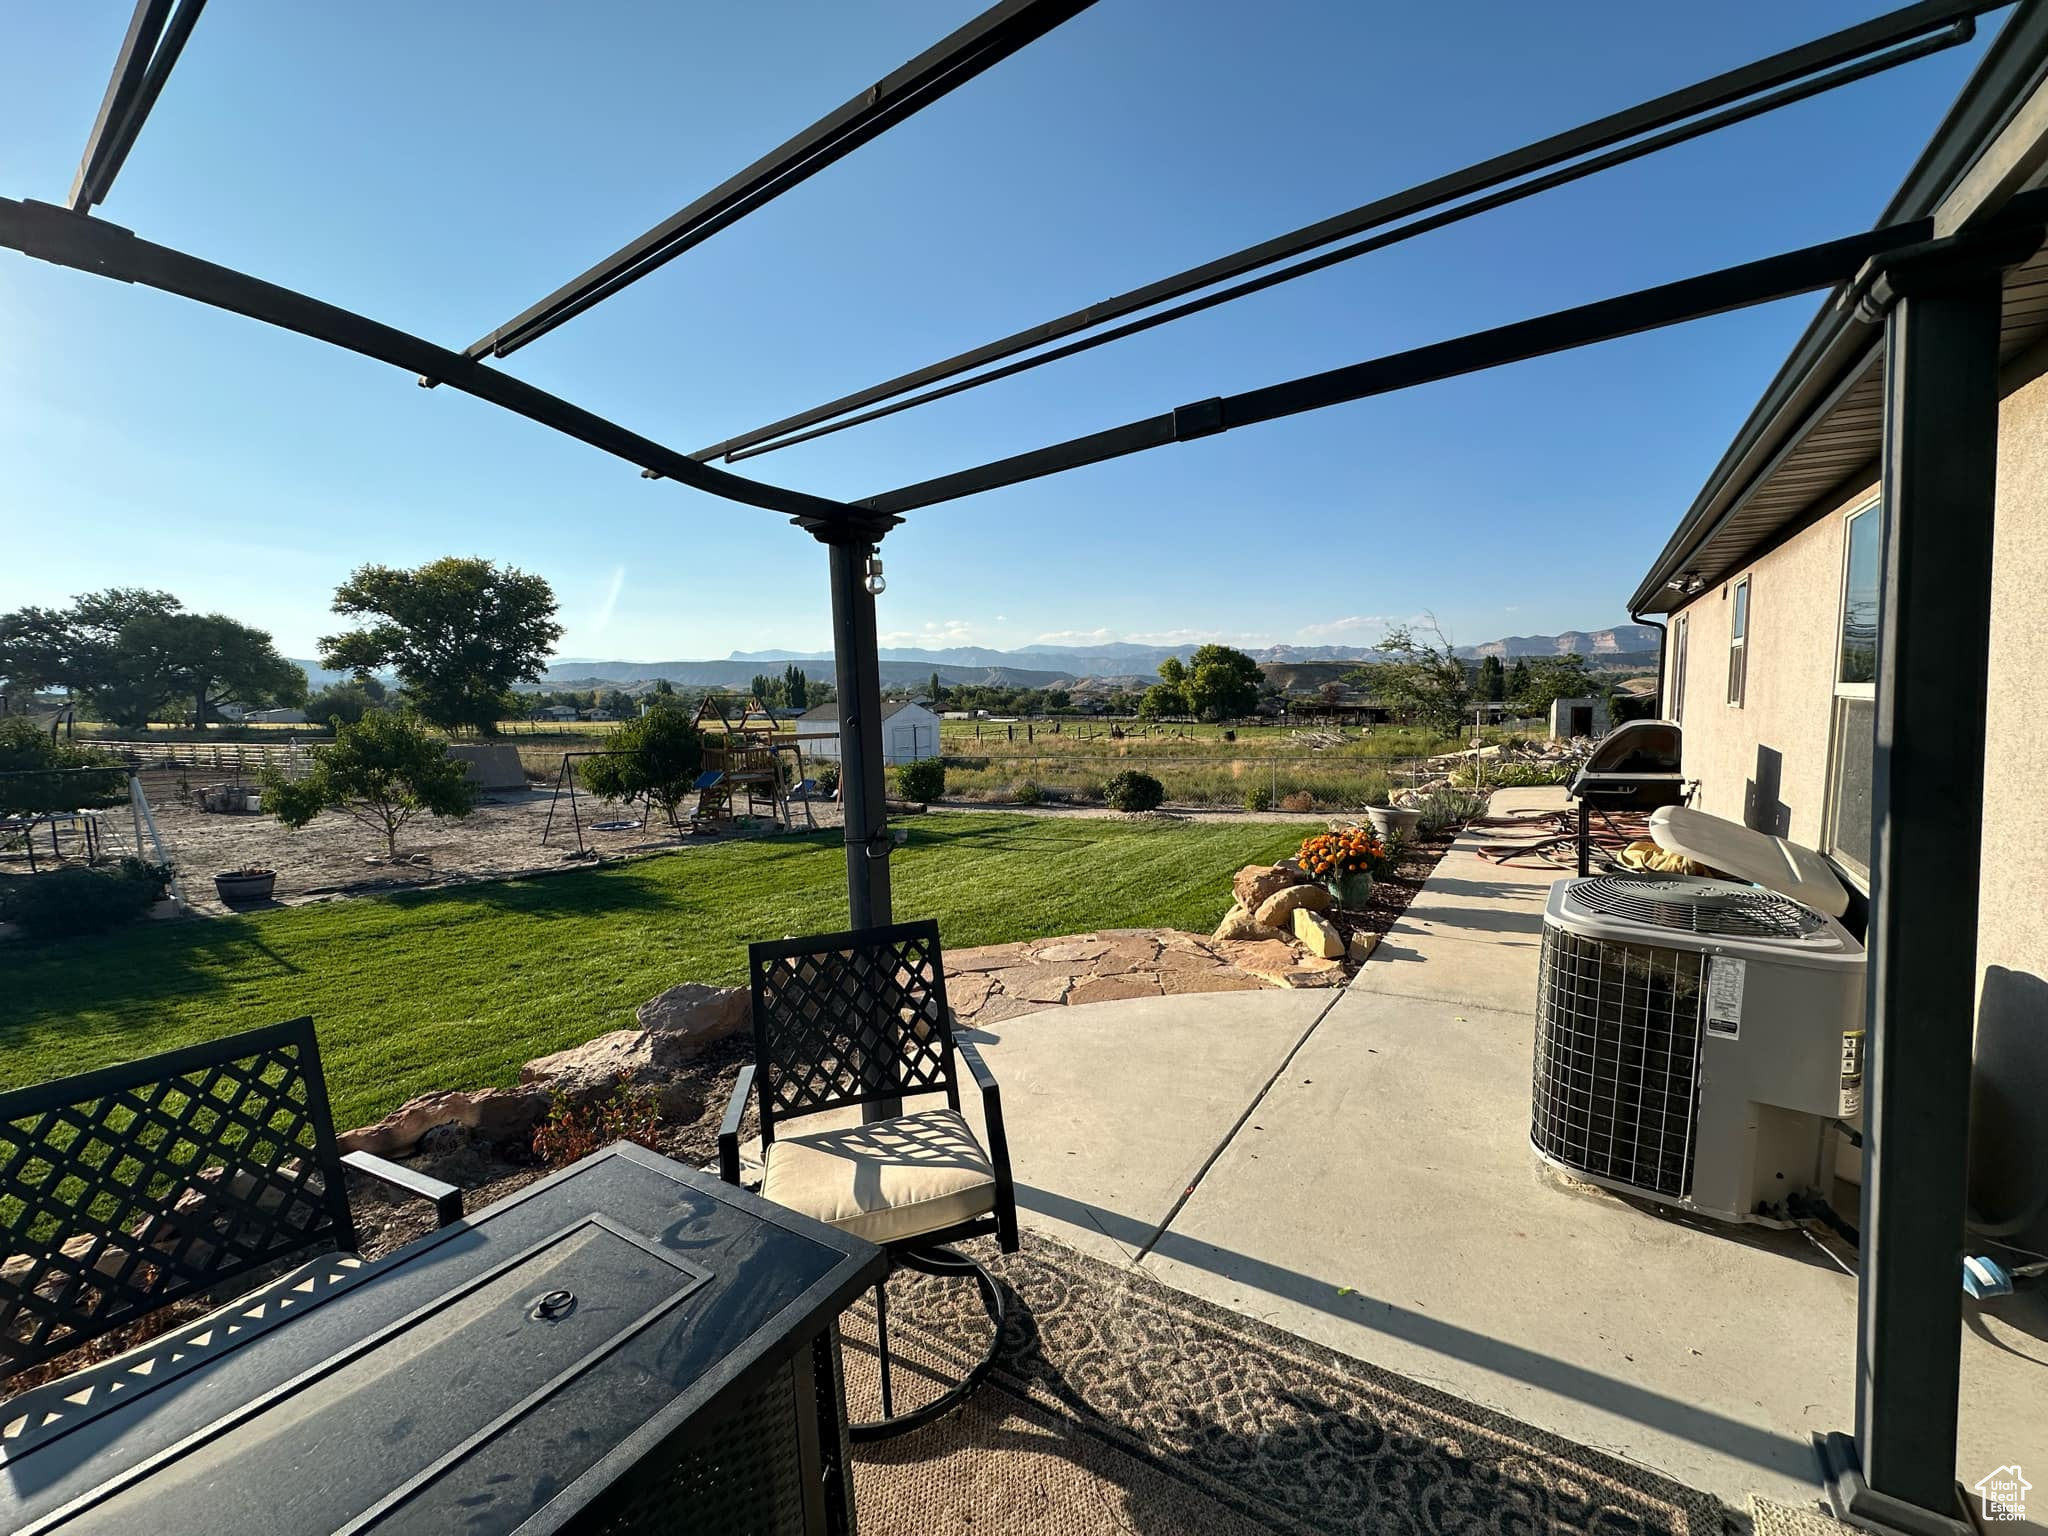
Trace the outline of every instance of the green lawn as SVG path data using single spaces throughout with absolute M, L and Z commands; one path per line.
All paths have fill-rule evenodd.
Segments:
M 146 924 L 101 938 L 0 946 L 0 1088 L 44 1080 L 299 1014 L 315 1018 L 338 1126 L 363 1125 L 420 1092 L 510 1083 L 522 1061 L 631 1023 L 633 1006 L 675 982 L 741 982 L 748 941 L 845 926 L 844 870 L 837 832 L 705 847 L 604 869 L 202 921 Z M 910 842 L 894 856 L 894 909 L 901 918 L 936 917 L 951 948 L 1113 927 L 1162 925 L 1208 930 L 1229 904 L 1228 877 L 1247 862 L 1276 860 L 1297 846 L 1307 827 L 936 814 L 908 821 Z

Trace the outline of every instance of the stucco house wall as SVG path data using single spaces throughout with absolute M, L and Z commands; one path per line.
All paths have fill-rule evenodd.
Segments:
M 1700 808 L 1815 848 L 1822 844 L 1846 515 L 1872 500 L 1873 487 L 1845 501 L 1829 515 L 1684 607 L 1687 654 L 1682 712 L 1685 775 L 1701 782 Z M 1743 705 L 1727 702 L 1734 588 L 1745 573 L 1750 579 L 1747 678 Z M 1666 715 L 1678 657 L 1668 644 Z
M 1973 1115 L 1972 1205 L 1979 1219 L 2030 1248 L 2048 1249 L 2048 891 L 2048 730 L 2038 702 L 2048 657 L 2048 375 L 2008 395 L 2001 409 L 1992 627 L 1985 667 L 1987 760 L 1984 782 L 1985 848 L 1980 897 L 1977 1069 Z M 1686 776 L 1700 779 L 1702 808 L 1813 847 L 1823 846 L 1846 516 L 1875 498 L 1871 485 L 1752 564 L 1746 700 L 1740 708 L 1726 703 L 1733 576 L 1685 606 L 1688 651 L 1682 711 Z M 1969 708 L 1967 665 L 1959 668 L 1957 708 Z M 1667 655 L 1667 716 L 1677 659 Z

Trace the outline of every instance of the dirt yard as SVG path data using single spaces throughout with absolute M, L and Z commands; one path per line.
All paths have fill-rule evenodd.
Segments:
M 328 812 L 303 829 L 293 832 L 263 813 L 208 812 L 200 808 L 200 779 L 194 775 L 181 795 L 179 770 L 143 773 L 143 783 L 172 863 L 179 869 L 181 890 L 197 913 L 226 913 L 212 886 L 213 874 L 247 866 L 276 869 L 275 903 L 289 905 L 554 870 L 570 863 L 670 850 L 678 843 L 663 827 L 593 831 L 593 822 L 639 821 L 639 812 L 579 797 L 583 854 L 567 797 L 560 802 L 545 847 L 541 841 L 553 796 L 549 789 L 490 795 L 469 818 L 458 821 L 423 816 L 401 832 L 398 863 L 385 858 L 380 833 L 340 813 Z M 820 827 L 838 825 L 838 806 L 823 802 L 812 807 Z M 127 815 L 116 813 L 125 837 Z M 799 805 L 796 825 L 806 826 Z

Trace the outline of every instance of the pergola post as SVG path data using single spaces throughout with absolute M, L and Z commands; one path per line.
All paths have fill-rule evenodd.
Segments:
M 1966 1530 L 1956 1484 L 1961 1308 L 1987 698 L 1983 666 L 1990 626 L 2002 269 L 2039 247 L 2040 230 L 2020 236 L 1958 236 L 1875 261 L 1853 290 L 1865 316 L 1886 325 L 1881 604 L 1875 704 L 1867 1027 L 1868 1067 L 1863 1172 L 1855 1440 L 1829 1435 L 1821 1448 L 1837 1513 L 1870 1527 L 1942 1535 Z
M 838 699 L 840 782 L 850 927 L 857 929 L 888 925 L 892 920 L 884 758 L 881 722 L 878 646 L 874 594 L 868 589 L 869 559 L 893 520 L 879 522 L 862 519 L 823 523 L 801 520 L 829 550 L 836 694 Z

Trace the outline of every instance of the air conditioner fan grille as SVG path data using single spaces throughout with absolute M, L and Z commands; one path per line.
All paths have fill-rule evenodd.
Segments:
M 1787 897 L 1768 891 L 1740 888 L 1724 882 L 1700 883 L 1675 880 L 1597 876 L 1574 882 L 1570 894 L 1574 904 L 1588 911 L 1665 930 L 1706 936 L 1804 938 L 1824 929 L 1823 917 Z

